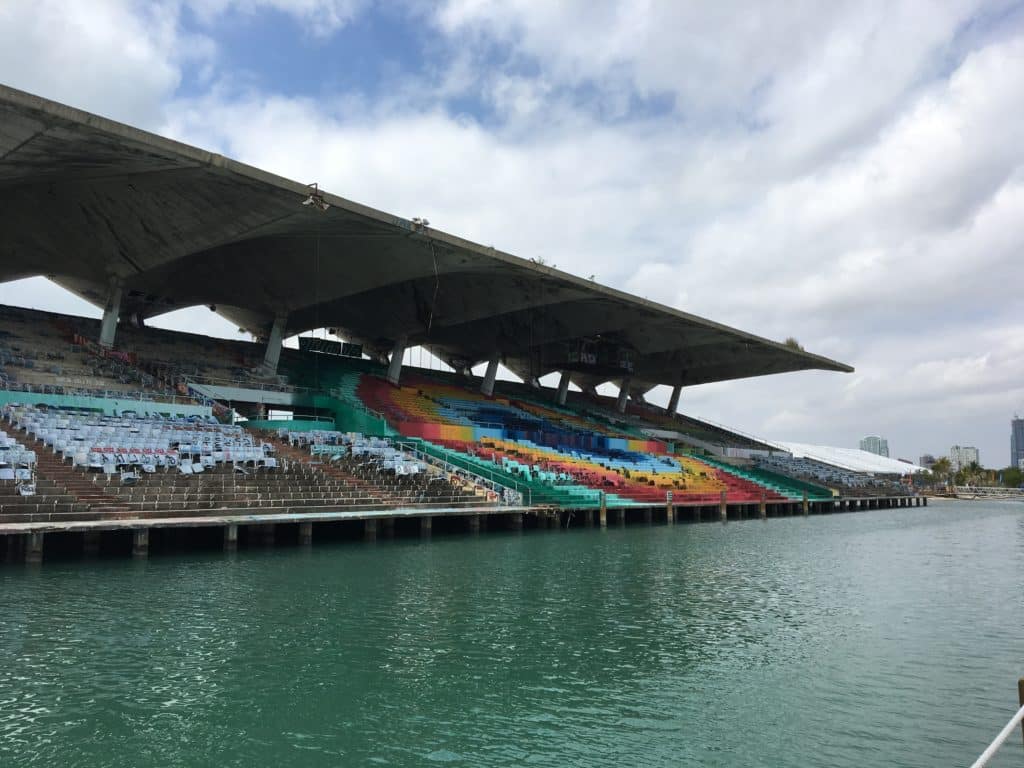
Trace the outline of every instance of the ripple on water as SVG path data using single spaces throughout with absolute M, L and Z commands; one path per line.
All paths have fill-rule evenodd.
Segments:
M 107 561 L 0 570 L 5 615 L 0 627 L 0 765 L 279 765 L 418 764 L 594 766 L 622 765 L 923 766 L 970 763 L 1009 716 L 1021 659 L 1019 599 L 1024 583 L 1024 507 L 988 506 L 937 505 L 925 509 L 713 525 L 594 530 L 379 544 L 374 547 L 323 544 L 309 553 L 276 551 L 152 560 L 147 565 Z

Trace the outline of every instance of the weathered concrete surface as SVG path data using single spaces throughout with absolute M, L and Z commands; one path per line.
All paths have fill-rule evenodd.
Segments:
M 849 372 L 848 366 L 597 284 L 326 193 L 327 211 L 301 204 L 311 192 L 307 186 L 223 157 L 0 85 L 0 281 L 45 274 L 99 306 L 106 304 L 112 279 L 124 289 L 121 315 L 148 317 L 185 306 L 208 305 L 246 329 L 266 336 L 276 316 L 288 314 L 286 335 L 328 324 L 374 351 L 387 351 L 402 337 L 411 345 L 425 344 L 446 361 L 475 363 L 492 358 L 498 338 L 506 366 L 535 376 L 564 368 L 565 341 L 598 336 L 633 352 L 633 390 L 641 392 L 656 384 L 691 384 L 814 368 Z M 593 385 L 611 376 L 576 370 L 571 376 L 578 385 Z

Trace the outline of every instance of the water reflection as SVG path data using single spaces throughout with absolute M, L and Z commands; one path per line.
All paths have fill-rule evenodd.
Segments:
M 5 765 L 342 764 L 605 765 L 928 765 L 970 761 L 1005 719 L 1006 689 L 1019 673 L 1019 595 L 1024 584 L 1024 520 L 1014 508 L 973 506 L 970 526 L 941 506 L 926 509 L 735 524 L 616 529 L 354 545 L 159 559 L 144 564 L 104 561 L 0 571 L 5 607 L 0 633 L 0 763 Z

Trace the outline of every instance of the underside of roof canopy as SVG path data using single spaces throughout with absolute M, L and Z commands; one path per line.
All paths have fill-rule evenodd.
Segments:
M 287 317 L 285 335 L 327 326 L 383 355 L 397 342 L 424 346 L 455 366 L 475 364 L 496 354 L 513 370 L 528 377 L 572 368 L 573 350 L 588 342 L 619 350 L 629 360 L 634 386 L 694 384 L 808 369 L 851 371 L 850 366 L 649 301 L 323 192 L 327 210 L 308 204 L 311 188 L 217 155 L 0 85 L 0 282 L 42 274 L 102 307 L 115 284 L 123 297 L 121 314 L 146 318 L 184 307 L 206 304 L 255 335 L 265 335 L 276 317 Z M 590 385 L 612 377 L 580 368 L 572 378 Z

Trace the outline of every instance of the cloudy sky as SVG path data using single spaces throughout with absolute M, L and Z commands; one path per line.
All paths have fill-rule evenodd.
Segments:
M 683 410 L 769 437 L 852 447 L 867 432 L 887 435 L 894 455 L 916 459 L 921 452 L 945 453 L 952 443 L 977 445 L 987 466 L 1007 464 L 1010 416 L 1024 409 L 1024 4 L 1017 2 L 875 2 L 695 3 L 646 1 L 420 0 L 174 0 L 146 3 L 123 0 L 0 0 L 0 82 L 174 137 L 403 216 L 425 216 L 439 228 L 699 314 L 779 340 L 792 334 L 808 349 L 855 365 L 855 374 L 807 372 L 686 389 Z M 0 302 L 96 314 L 96 310 L 40 279 L 0 286 Z M 206 310 L 186 310 L 163 320 L 173 327 L 230 335 L 235 331 Z

